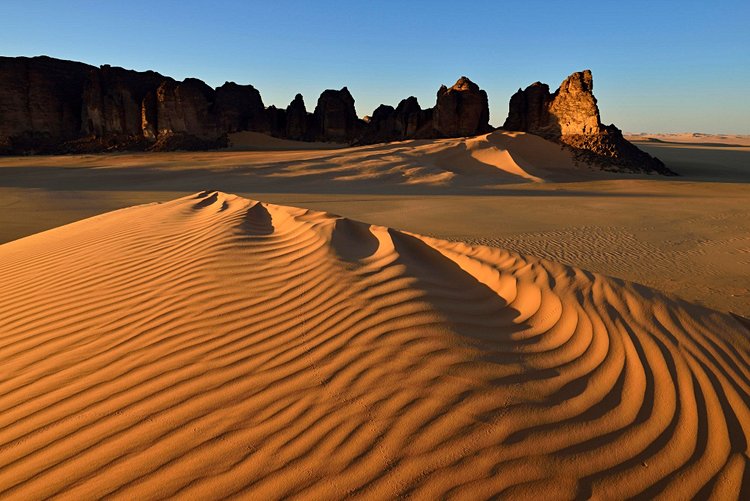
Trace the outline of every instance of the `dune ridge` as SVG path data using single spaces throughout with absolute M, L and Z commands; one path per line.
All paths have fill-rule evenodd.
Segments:
M 748 434 L 750 430 L 750 332 L 732 316 L 678 300 L 642 286 L 498 249 L 439 240 L 303 209 L 261 203 L 218 192 L 205 192 L 165 203 L 135 206 L 0 245 L 0 497 L 22 499 L 60 496 L 85 498 L 242 497 L 317 499 L 354 495 L 383 498 L 407 494 L 418 498 L 516 496 L 619 498 L 633 496 L 740 498 L 748 494 Z

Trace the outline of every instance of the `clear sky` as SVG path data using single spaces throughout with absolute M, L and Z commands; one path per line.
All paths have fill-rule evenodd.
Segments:
M 0 55 L 45 55 L 98 65 L 108 64 L 141 70 L 151 69 L 178 79 L 194 76 L 216 87 L 228 80 L 258 87 L 266 105 L 286 106 L 296 93 L 301 91 L 310 110 L 322 90 L 347 85 L 355 98 L 358 115 L 370 114 L 379 103 L 396 105 L 400 99 L 415 94 L 423 107 L 433 106 L 439 84 L 453 84 L 460 75 L 466 75 L 488 91 L 492 125 L 502 125 L 511 93 L 539 79 L 554 88 L 571 72 L 591 68 L 603 121 L 630 132 L 669 132 L 750 133 L 750 0 L 616 1 L 414 1 L 177 1 L 1 0 L 0 5 Z

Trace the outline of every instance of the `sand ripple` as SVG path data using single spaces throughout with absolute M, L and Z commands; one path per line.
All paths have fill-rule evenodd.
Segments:
M 24 499 L 53 497 L 138 499 L 175 496 L 183 498 L 335 498 L 353 495 L 382 498 L 406 495 L 427 499 L 462 497 L 618 498 L 636 496 L 740 498 L 748 496 L 748 434 L 750 430 L 750 333 L 730 316 L 667 297 L 645 287 L 497 249 L 421 237 L 313 211 L 264 204 L 216 192 L 207 192 L 178 200 L 116 211 L 0 246 L 0 497 Z

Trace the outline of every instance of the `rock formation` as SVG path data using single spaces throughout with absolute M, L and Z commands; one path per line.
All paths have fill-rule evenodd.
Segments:
M 433 109 L 422 110 L 416 97 L 412 96 L 401 101 L 395 109 L 391 106 L 383 105 L 379 106 L 373 113 L 364 132 L 357 142 L 361 144 L 368 144 L 409 139 L 437 137 L 433 126 Z
M 313 138 L 320 141 L 351 142 L 364 130 L 364 122 L 357 117 L 354 105 L 354 100 L 346 86 L 337 91 L 330 89 L 324 91 L 319 98 L 313 114 L 314 131 Z
M 273 105 L 272 105 L 265 109 L 265 113 L 269 126 L 270 131 L 269 134 L 276 137 L 286 138 L 286 131 L 287 115 L 285 109 L 280 109 Z M 244 130 L 250 130 L 249 128 Z
M 244 130 L 260 132 L 294 140 L 339 142 L 361 144 L 408 139 L 467 136 L 490 131 L 487 94 L 464 76 L 451 88 L 441 87 L 435 107 L 422 110 L 415 96 L 402 100 L 396 108 L 384 105 L 377 109 L 368 123 L 357 117 L 353 97 L 347 88 L 323 91 L 312 114 L 307 111 L 302 95 L 298 94 L 285 110 L 273 106 L 265 108 L 259 92 L 252 86 L 228 82 L 214 90 L 199 79 L 188 78 L 181 82 L 151 71 L 139 72 L 106 65 L 99 68 L 81 63 L 43 57 L 0 58 L 0 153 L 53 153 L 122 150 L 198 149 L 219 147 L 227 143 L 227 134 Z
M 613 125 L 606 126 L 601 123 L 597 102 L 593 94 L 593 80 L 590 70 L 574 73 L 564 80 L 555 93 L 550 94 L 548 85 L 537 82 L 511 96 L 508 116 L 503 126 L 504 129 L 529 132 L 563 144 L 574 152 L 577 158 L 583 161 L 600 165 L 606 169 L 619 170 L 623 169 L 635 172 L 655 172 L 667 175 L 674 174 L 659 160 L 642 151 L 624 138 L 620 130 Z
M 233 82 L 227 82 L 216 89 L 213 107 L 218 129 L 228 133 L 249 130 L 267 133 L 271 131 L 271 118 L 278 119 L 278 117 L 272 117 L 273 113 L 267 113 L 260 94 L 252 85 L 239 85 Z
M 435 107 L 433 120 L 434 128 L 439 134 L 445 137 L 455 137 L 470 136 L 485 133 L 493 130 L 489 125 L 489 111 L 487 94 L 474 83 L 463 75 L 451 88 L 441 86 L 437 94 L 437 102 Z
M 304 102 L 302 94 L 296 94 L 295 98 L 286 109 L 286 118 L 285 135 L 288 139 L 299 140 L 304 140 L 308 139 L 308 133 L 311 121 Z
M 380 105 L 367 122 L 357 117 L 354 99 L 348 89 L 326 90 L 320 95 L 313 113 L 307 111 L 302 95 L 298 94 L 285 110 L 272 106 L 265 109 L 260 93 L 252 86 L 228 82 L 215 90 L 194 77 L 180 82 L 151 71 L 139 72 L 106 65 L 99 68 L 87 64 L 42 57 L 0 57 L 0 154 L 88 152 L 115 150 L 207 149 L 226 145 L 228 133 L 248 130 L 296 140 L 368 144 L 388 141 L 469 136 L 491 132 L 487 94 L 468 78 L 462 77 L 450 88 L 440 86 L 435 107 L 422 110 L 415 96 L 404 99 L 396 107 Z M 586 70 L 569 76 L 555 93 L 550 94 L 548 85 L 537 82 L 511 97 L 506 129 L 530 132 L 560 143 L 571 149 L 581 160 L 598 163 L 607 168 L 670 174 L 663 164 L 626 141 L 614 125 L 601 124 L 590 71 Z
M 80 142 L 80 146 L 88 141 L 93 150 L 99 147 L 135 147 L 140 144 L 142 149 L 149 138 L 143 132 L 143 102 L 147 95 L 166 78 L 154 72 L 138 72 L 104 65 L 100 68 L 89 69 L 84 89 L 81 119 L 81 134 L 87 138 Z
M 81 126 L 81 114 L 84 86 L 91 66 L 81 63 L 59 60 L 42 56 L 34 58 L 20 57 L 16 58 L 0 57 L 0 151 L 8 153 L 20 151 L 39 152 L 53 151 L 61 143 L 79 137 Z

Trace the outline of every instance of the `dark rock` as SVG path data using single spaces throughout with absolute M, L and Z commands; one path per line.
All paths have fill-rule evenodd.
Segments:
M 340 90 L 325 90 L 319 98 L 313 116 L 313 123 L 314 127 L 312 136 L 314 140 L 347 143 L 353 141 L 364 130 L 364 122 L 357 117 L 354 104 L 354 100 L 347 88 L 346 86 Z
M 509 113 L 503 128 L 509 130 L 516 130 L 532 133 L 560 143 L 571 149 L 578 159 L 599 165 L 608 170 L 625 170 L 635 172 L 655 172 L 667 175 L 674 175 L 661 161 L 640 150 L 631 143 L 624 139 L 620 130 L 613 125 L 605 126 L 601 122 L 596 99 L 593 94 L 593 80 L 590 70 L 574 73 L 564 80 L 560 87 L 554 94 L 550 94 L 548 85 L 537 82 L 513 95 L 509 104 Z
M 433 109 L 422 110 L 416 97 L 412 96 L 401 101 L 395 110 L 398 128 L 402 131 L 403 138 L 427 138 L 432 134 L 433 126 Z
M 442 85 L 437 94 L 437 102 L 434 109 L 433 124 L 434 129 L 441 135 L 445 137 L 462 137 L 486 133 L 492 130 L 489 124 L 489 111 L 487 94 L 463 75 L 450 89 Z
M 81 134 L 92 137 L 103 144 L 113 141 L 125 143 L 144 139 L 142 124 L 142 106 L 144 98 L 163 81 L 164 77 L 154 72 L 138 72 L 115 67 L 103 66 L 104 67 L 89 70 L 83 93 L 82 120 Z
M 215 117 L 212 113 L 212 108 L 215 96 L 214 90 L 199 79 L 188 78 L 181 82 L 176 82 L 172 80 L 165 80 L 156 90 L 158 136 L 167 135 L 184 134 L 204 139 L 215 138 L 221 135 L 217 126 Z
M 286 109 L 286 127 L 285 134 L 288 139 L 299 140 L 307 140 L 312 119 L 311 115 L 307 112 L 302 94 L 297 94 L 293 100 Z
M 209 150 L 223 148 L 229 146 L 228 136 L 224 134 L 218 137 L 201 137 L 191 134 L 183 132 L 166 132 L 160 134 L 158 139 L 150 148 L 151 151 L 174 151 L 178 150 L 191 151 Z
M 549 114 L 548 110 L 551 98 L 548 85 L 540 82 L 535 82 L 524 91 L 521 89 L 511 97 L 509 108 L 509 114 L 503 126 L 507 130 L 529 131 L 533 130 L 541 131 L 547 126 L 549 119 Z
M 231 82 L 226 82 L 225 84 L 217 88 L 215 92 L 213 112 L 218 130 L 228 133 L 247 130 L 267 133 L 271 132 L 270 118 L 266 112 L 260 93 L 251 85 L 241 85 Z
M 284 109 L 280 109 L 272 105 L 265 110 L 270 129 L 270 135 L 277 137 L 284 138 L 286 137 L 286 117 L 287 113 Z
M 395 109 L 390 106 L 382 105 L 377 108 L 369 119 L 362 135 L 358 140 L 357 144 L 369 144 L 418 138 L 425 138 L 434 137 L 434 131 L 432 125 L 432 110 L 422 110 L 416 98 L 412 96 L 401 101 Z
M 87 64 L 54 59 L 44 56 L 31 58 L 23 57 L 0 57 L 0 147 L 7 153 L 41 153 L 54 151 L 61 143 L 78 137 L 81 129 L 81 111 L 84 87 L 89 71 L 96 68 Z
M 158 133 L 157 119 L 158 117 L 158 104 L 156 94 L 156 88 L 145 95 L 141 103 L 141 128 L 143 136 L 145 139 L 152 142 L 156 140 Z

